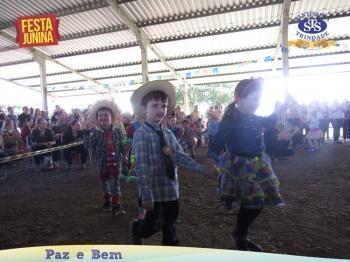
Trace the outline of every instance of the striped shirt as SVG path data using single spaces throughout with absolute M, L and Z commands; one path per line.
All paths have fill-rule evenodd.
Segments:
M 183 152 L 182 148 L 173 134 L 170 129 L 163 129 L 166 144 L 171 148 L 171 157 L 175 167 L 175 179 L 170 181 L 165 172 L 165 167 L 161 153 L 160 142 L 160 137 L 153 128 L 157 130 L 161 130 L 160 127 L 154 124 L 148 124 L 153 127 L 143 124 L 134 134 L 132 146 L 134 150 L 136 159 L 135 172 L 138 178 L 138 189 L 143 201 L 157 201 L 155 202 L 171 201 L 179 199 L 179 189 L 177 169 L 178 165 L 186 168 L 199 174 L 203 174 L 203 166 L 199 164 Z

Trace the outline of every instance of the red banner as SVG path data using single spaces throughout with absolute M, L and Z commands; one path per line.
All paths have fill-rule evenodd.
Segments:
M 54 14 L 46 14 L 48 15 L 19 17 L 16 22 L 17 36 L 17 41 L 20 47 L 48 46 L 49 45 L 57 45 L 60 37 L 58 29 L 59 21 Z

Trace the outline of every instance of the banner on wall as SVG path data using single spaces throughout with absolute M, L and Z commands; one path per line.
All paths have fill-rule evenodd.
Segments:
M 19 45 L 20 48 L 29 47 L 42 46 L 57 45 L 60 38 L 58 29 L 59 23 L 59 19 L 53 14 L 46 14 L 48 15 L 18 17 L 16 23 L 17 36 L 16 41 Z
M 327 31 L 328 27 L 329 19 L 325 19 L 325 14 L 321 12 L 313 11 L 309 11 L 298 15 L 297 19 L 298 19 L 297 29 L 296 33 L 297 39 L 292 40 L 288 41 L 288 46 L 312 50 L 333 47 L 339 45 L 334 41 L 329 39 L 330 33 Z
M 292 46 L 305 49 L 312 49 L 329 48 L 335 46 L 337 46 L 337 44 L 335 41 L 331 40 L 327 40 L 311 41 L 301 40 L 303 39 L 300 39 L 296 40 L 292 40 L 288 41 L 288 45 L 291 46 Z
M 217 75 L 231 73 L 241 69 L 248 65 L 259 63 L 264 63 L 273 61 L 274 57 L 272 56 L 263 56 L 256 59 L 248 60 L 241 62 L 237 62 L 223 66 L 219 67 L 210 67 L 198 70 L 191 70 L 176 74 L 180 77 L 183 77 L 187 79 L 193 78 L 193 77 Z M 114 83 L 112 84 L 104 84 L 103 87 L 106 91 L 112 89 L 118 92 L 118 88 L 128 86 L 139 85 L 143 83 L 142 77 L 132 79 Z M 163 75 L 150 75 L 149 79 L 150 81 L 157 80 L 169 80 L 175 77 L 171 74 L 167 74 Z M 96 88 L 96 86 L 71 86 L 65 85 L 61 90 L 73 89 L 78 90 L 86 90 Z M 57 89 L 55 87 L 49 87 L 50 91 Z

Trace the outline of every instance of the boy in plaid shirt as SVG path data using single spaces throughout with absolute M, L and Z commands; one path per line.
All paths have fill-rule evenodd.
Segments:
M 131 228 L 132 240 L 133 244 L 143 244 L 143 240 L 162 230 L 162 245 L 174 246 L 178 244 L 175 225 L 179 211 L 179 188 L 177 172 L 177 166 L 179 165 L 197 173 L 206 176 L 217 173 L 212 160 L 206 160 L 204 165 L 200 165 L 187 155 L 183 151 L 179 143 L 170 130 L 162 127 L 162 123 L 168 112 L 170 113 L 174 110 L 175 104 L 175 90 L 172 84 L 167 81 L 157 80 L 145 84 L 133 93 L 131 100 L 135 113 L 144 115 L 146 120 L 144 124 L 135 132 L 132 146 L 135 152 L 136 160 L 135 172 L 138 177 L 138 190 L 143 206 L 147 211 L 144 219 L 132 221 Z

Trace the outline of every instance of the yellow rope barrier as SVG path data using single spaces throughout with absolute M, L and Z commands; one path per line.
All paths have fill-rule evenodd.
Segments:
M 66 145 L 64 145 L 47 149 L 40 150 L 31 152 L 24 153 L 6 157 L 0 159 L 0 164 L 5 163 L 12 161 L 26 158 L 42 154 L 51 153 L 51 152 L 60 150 L 65 149 L 76 146 L 81 145 L 85 142 L 81 141 L 78 141 L 80 142 L 76 142 Z

